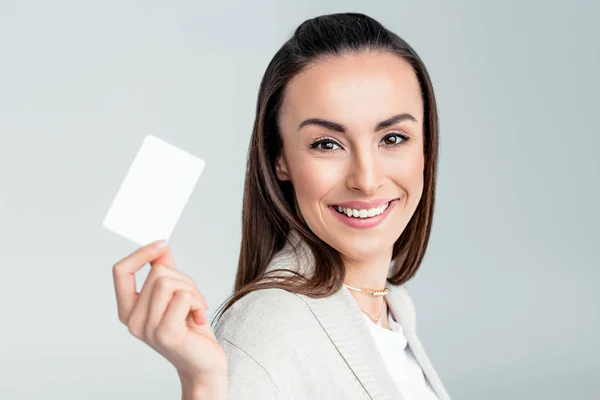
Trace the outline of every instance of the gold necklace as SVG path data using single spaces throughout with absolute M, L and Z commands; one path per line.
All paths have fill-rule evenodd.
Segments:
M 351 290 L 359 292 L 367 293 L 373 296 L 382 296 L 388 294 L 388 287 L 383 290 L 375 290 L 363 288 L 355 288 L 351 286 L 344 284 L 344 286 Z M 364 313 L 377 325 L 382 326 L 381 318 L 383 314 L 384 307 L 383 302 L 378 318 L 374 318 L 373 315 L 359 307 L 360 310 Z
M 388 293 L 388 289 L 387 287 L 382 290 L 375 290 L 364 288 L 357 288 L 344 284 L 344 286 L 351 290 L 352 290 L 369 294 L 373 296 L 382 296 L 387 294 Z
M 372 321 L 377 325 L 382 326 L 382 323 L 381 318 L 383 314 L 383 311 L 384 307 L 382 307 L 378 317 L 377 318 L 373 318 L 373 317 L 371 314 L 364 310 L 360 309 L 363 313 L 367 314 Z

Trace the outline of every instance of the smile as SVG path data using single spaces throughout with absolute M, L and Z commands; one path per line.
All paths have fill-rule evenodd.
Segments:
M 349 217 L 358 218 L 370 218 L 381 214 L 389 207 L 390 201 L 380 206 L 368 209 L 356 209 L 348 207 L 334 206 L 334 207 L 339 213 L 344 214 Z
M 374 207 L 364 208 L 356 208 L 339 205 L 333 205 L 328 207 L 339 221 L 352 228 L 361 229 L 368 229 L 376 226 L 383 222 L 400 199 L 396 198 Z M 354 206 L 356 204 L 350 204 Z

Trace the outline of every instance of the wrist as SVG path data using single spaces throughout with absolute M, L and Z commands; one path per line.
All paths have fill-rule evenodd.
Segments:
M 227 372 L 226 372 L 213 373 L 208 376 L 204 376 L 200 378 L 187 378 L 180 375 L 180 379 L 182 388 L 182 400 L 227 400 Z

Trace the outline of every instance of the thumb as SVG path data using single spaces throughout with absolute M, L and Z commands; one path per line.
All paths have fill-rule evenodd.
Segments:
M 171 268 L 175 269 L 175 263 L 170 249 L 170 245 L 168 243 L 157 250 L 157 257 L 149 263 L 153 267 L 158 264 Z

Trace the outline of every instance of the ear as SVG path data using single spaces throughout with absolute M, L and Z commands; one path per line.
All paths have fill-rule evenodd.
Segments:
M 279 180 L 281 181 L 285 181 L 290 180 L 287 164 L 285 160 L 281 154 L 277 157 L 275 164 L 276 175 Z

